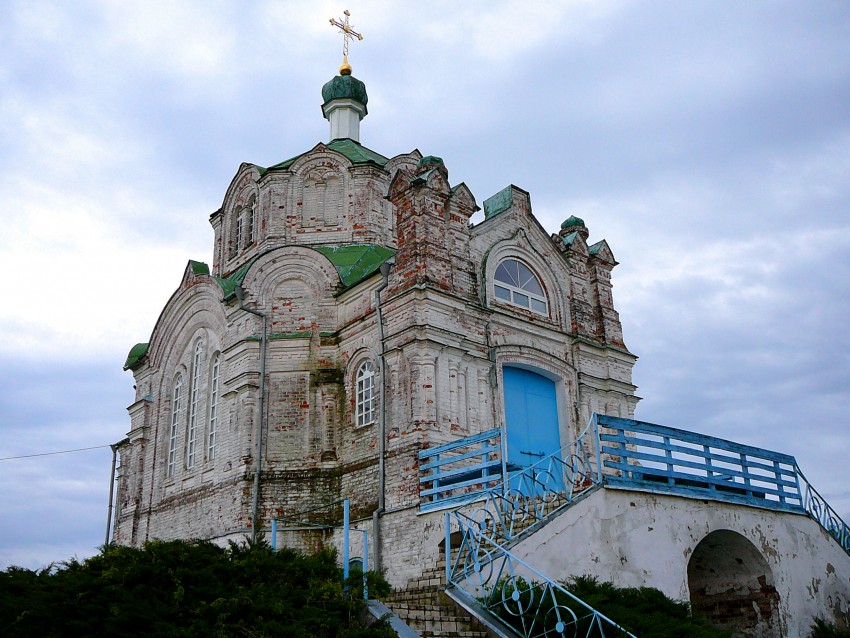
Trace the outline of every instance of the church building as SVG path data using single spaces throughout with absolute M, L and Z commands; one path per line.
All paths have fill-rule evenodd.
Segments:
M 165 306 L 148 341 L 133 347 L 124 366 L 134 374 L 136 394 L 127 442 L 122 446 L 113 541 L 133 546 L 155 538 L 241 539 L 269 529 L 275 520 L 325 520 L 344 498 L 351 503 L 351 519 L 373 532 L 372 560 L 396 584 L 434 562 L 439 552 L 441 514 L 426 511 L 430 499 L 421 488 L 419 452 L 496 429 L 500 433 L 494 473 L 530 465 L 573 441 L 594 413 L 631 417 L 638 400 L 630 373 L 636 358 L 626 347 L 612 294 L 611 273 L 617 262 L 605 239 L 592 241 L 584 220 L 569 215 L 557 234 L 548 234 L 533 215 L 529 194 L 513 184 L 483 201 L 484 221 L 469 222 L 480 205 L 464 182 L 452 180 L 443 159 L 416 150 L 388 157 L 360 143 L 360 121 L 367 115 L 368 93 L 346 62 L 321 91 L 323 115 L 329 122 L 329 140 L 270 167 L 242 163 L 210 220 L 215 232 L 212 265 L 189 260 L 179 286 Z M 290 542 L 316 544 L 322 535 L 305 532 Z
M 612 294 L 613 251 L 576 216 L 570 216 L 550 235 L 533 215 L 530 194 L 513 184 L 479 202 L 464 182 L 453 180 L 443 159 L 414 150 L 389 157 L 360 143 L 360 127 L 369 110 L 366 85 L 352 75 L 346 54 L 340 72 L 321 88 L 322 113 L 329 123 L 329 139 L 269 167 L 242 163 L 209 220 L 215 232 L 211 264 L 190 260 L 147 341 L 133 346 L 124 366 L 135 378 L 128 436 L 116 446 L 120 459 L 112 542 L 136 546 L 155 539 L 263 540 L 308 551 L 336 546 L 345 564 L 358 560 L 383 573 L 395 588 L 395 605 L 428 636 L 485 636 L 464 629 L 481 622 L 498 635 L 572 635 L 582 622 L 615 628 L 612 635 L 632 635 L 586 604 L 517 610 L 520 599 L 544 605 L 570 576 L 585 574 L 626 587 L 654 586 L 738 637 L 806 636 L 814 616 L 850 627 L 850 528 L 806 479 L 793 456 L 680 429 L 633 420 L 637 398 L 631 376 L 636 357 L 627 349 Z M 331 23 L 354 37 L 347 20 Z

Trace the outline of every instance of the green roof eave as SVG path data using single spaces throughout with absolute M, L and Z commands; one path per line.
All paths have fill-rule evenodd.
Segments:
M 140 366 L 147 354 L 149 347 L 149 343 L 138 343 L 132 347 L 124 364 L 123 370 L 134 369 Z
M 254 257 L 235 272 L 227 278 L 215 278 L 221 287 L 224 295 L 223 300 L 226 301 L 234 297 L 236 287 L 241 285 L 248 271 L 258 257 Z
M 349 288 L 362 281 L 379 270 L 381 264 L 394 256 L 395 250 L 374 244 L 360 244 L 358 245 L 335 245 L 315 246 L 311 247 L 329 259 L 336 269 L 345 288 Z
M 355 165 L 375 165 L 381 167 L 385 166 L 389 159 L 349 138 L 340 138 L 332 141 L 325 145 L 329 149 L 339 153 L 345 157 Z M 269 172 L 276 172 L 288 170 L 299 158 L 303 157 L 307 153 L 302 153 L 284 161 L 266 168 L 257 167 L 261 176 Z

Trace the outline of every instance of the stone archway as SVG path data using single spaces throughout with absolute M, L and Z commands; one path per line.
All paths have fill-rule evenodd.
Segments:
M 758 638 L 779 638 L 781 634 L 779 612 L 779 596 L 774 586 L 773 574 L 766 560 L 753 543 L 739 533 L 729 530 L 717 530 L 709 534 L 696 546 L 689 562 L 687 572 L 691 603 L 694 613 L 704 615 L 714 627 L 730 631 L 735 637 Z

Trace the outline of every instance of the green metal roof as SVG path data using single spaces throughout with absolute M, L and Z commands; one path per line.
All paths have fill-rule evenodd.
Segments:
M 395 251 L 386 247 L 374 244 L 356 244 L 354 245 L 333 245 L 303 246 L 315 250 L 329 259 L 336 269 L 344 287 L 348 288 L 360 282 L 378 270 L 383 262 L 395 255 Z M 235 292 L 236 287 L 242 284 L 250 268 L 259 257 L 255 257 L 227 278 L 216 278 L 224 293 L 224 301 L 232 298 Z
M 442 158 L 436 156 L 432 156 L 424 156 L 417 162 L 417 167 L 421 168 L 425 166 L 445 166 Z
M 323 86 L 321 91 L 324 104 L 336 99 L 352 99 L 363 104 L 364 108 L 368 102 L 368 98 L 365 85 L 361 80 L 355 78 L 349 74 L 335 76 Z
M 351 139 L 346 138 L 342 139 L 336 139 L 326 144 L 326 147 L 341 154 L 356 165 L 369 164 L 373 164 L 382 167 L 389 161 L 389 159 Z M 292 164 L 306 153 L 301 154 L 267 168 L 259 168 L 260 175 L 263 175 L 268 172 L 272 172 L 288 170 Z
M 198 275 L 209 275 L 210 273 L 209 266 L 205 263 L 193 260 L 189 260 L 189 264 L 190 264 L 192 268 L 193 274 Z
M 139 365 L 147 354 L 149 347 L 149 343 L 138 343 L 132 347 L 130 351 L 123 367 L 124 370 L 133 369 Z
M 316 246 L 311 247 L 330 259 L 336 269 L 344 286 L 348 288 L 360 282 L 377 271 L 382 263 L 395 255 L 395 251 L 380 245 L 370 244 L 361 244 L 359 245 L 338 245 Z
M 572 215 L 564 221 L 561 225 L 562 230 L 570 227 L 579 226 L 586 227 L 585 223 L 583 219 L 573 215 Z
M 241 285 L 248 271 L 258 257 L 255 257 L 242 266 L 241 268 L 227 278 L 215 278 L 223 290 L 224 296 L 224 301 L 232 297 L 237 286 Z
M 512 187 L 508 186 L 492 196 L 488 198 L 483 202 L 483 206 L 486 220 L 510 208 L 513 202 L 512 193 Z
M 601 240 L 588 247 L 588 253 L 592 255 L 597 255 L 605 242 L 605 240 Z
M 563 244 L 570 247 L 578 235 L 578 231 L 574 231 L 566 236 L 561 236 L 561 240 Z

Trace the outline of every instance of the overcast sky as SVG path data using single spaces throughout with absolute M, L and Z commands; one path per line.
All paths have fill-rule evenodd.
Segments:
M 640 357 L 633 374 L 641 398 L 636 417 L 793 454 L 812 482 L 848 521 L 850 512 L 850 3 L 845 1 L 507 2 L 314 2 L 6 0 L 0 4 L 0 262 L 5 282 L 0 317 L 0 458 L 105 445 L 125 437 L 134 380 L 120 369 L 132 344 L 147 340 L 188 259 L 211 262 L 213 236 L 209 223 L 241 161 L 269 166 L 328 140 L 319 91 L 341 63 L 341 38 L 327 21 L 347 8 L 365 40 L 351 44 L 350 62 L 369 92 L 369 114 L 361 126 L 361 142 L 388 157 L 415 149 L 444 158 L 453 185 L 465 181 L 480 202 L 512 182 L 531 193 L 534 213 L 550 232 L 572 213 L 585 219 L 593 241 L 606 238 L 620 264 L 614 271 L 614 296 L 629 348 Z M 101 449 L 0 462 L 0 570 L 11 564 L 33 567 L 95 553 L 105 536 L 111 451 Z

